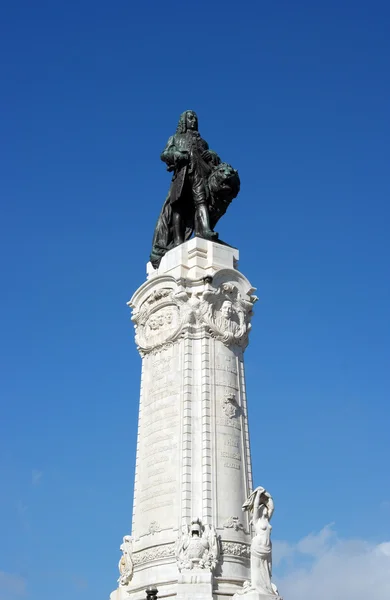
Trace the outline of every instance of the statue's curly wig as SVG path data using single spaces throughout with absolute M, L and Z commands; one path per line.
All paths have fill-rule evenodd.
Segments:
M 191 113 L 195 114 L 195 115 L 198 120 L 197 114 L 192 110 L 185 110 L 180 116 L 176 131 L 176 133 L 181 134 L 185 133 L 187 130 L 186 117 L 187 113 L 191 112 Z

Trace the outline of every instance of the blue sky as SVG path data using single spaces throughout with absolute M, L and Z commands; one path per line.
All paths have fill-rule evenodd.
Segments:
M 121 537 L 130 530 L 140 368 L 126 301 L 143 281 L 154 225 L 170 181 L 159 156 L 182 111 L 191 107 L 198 112 L 201 134 L 220 155 L 239 170 L 243 189 L 218 227 L 222 238 L 240 249 L 240 269 L 257 288 L 259 297 L 246 362 L 254 479 L 272 492 L 277 506 L 274 521 L 276 576 L 285 598 L 310 600 L 329 578 L 328 559 L 341 571 L 331 584 L 344 600 L 363 600 L 374 584 L 377 600 L 390 596 L 390 573 L 389 386 L 390 281 L 389 274 L 389 189 L 390 9 L 387 1 L 325 1 L 169 2 L 13 0 L 0 7 L 2 151 L 0 181 L 2 207 L 0 260 L 2 277 L 0 472 L 3 491 L 0 500 L 0 600 L 78 600 L 87 597 L 107 598 L 115 586 Z M 356 590 L 347 586 L 364 568 L 368 570 Z M 356 570 L 346 578 L 342 560 Z

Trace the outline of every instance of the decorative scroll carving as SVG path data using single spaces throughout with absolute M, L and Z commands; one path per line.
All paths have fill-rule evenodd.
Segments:
M 222 554 L 227 555 L 240 556 L 238 557 L 249 558 L 250 556 L 250 546 L 246 544 L 235 542 L 222 542 Z
M 120 575 L 118 582 L 120 586 L 125 586 L 129 584 L 132 578 L 133 574 L 132 546 L 132 536 L 126 535 L 123 539 L 123 543 L 121 544 L 120 549 L 122 551 L 122 555 L 119 562 L 118 567 Z
M 237 531 L 241 530 L 244 531 L 244 527 L 237 516 L 230 516 L 223 524 L 224 529 L 225 528 L 231 528 Z
M 201 521 L 198 519 L 192 521 L 190 526 L 184 526 L 178 540 L 176 548 L 176 555 L 179 571 L 195 569 L 204 569 L 209 571 L 213 571 L 218 563 L 219 553 L 219 544 L 215 529 L 210 525 L 202 526 Z
M 236 286 L 232 283 L 223 283 L 216 291 L 209 286 L 202 294 L 202 300 L 199 307 L 199 315 L 200 319 L 206 326 L 210 334 L 218 339 L 228 346 L 232 344 L 237 344 L 242 346 L 246 346 L 249 331 L 253 305 L 256 301 L 257 297 L 251 296 L 249 301 L 242 298 L 241 294 Z
M 148 562 L 161 559 L 173 557 L 175 556 L 175 544 L 173 543 L 158 546 L 138 552 L 133 555 L 133 562 L 135 566 Z

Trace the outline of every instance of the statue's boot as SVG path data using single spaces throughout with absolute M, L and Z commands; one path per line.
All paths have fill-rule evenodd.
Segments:
M 199 237 L 213 241 L 216 241 L 218 238 L 218 233 L 212 231 L 210 225 L 208 209 L 205 203 L 201 203 L 196 207 L 195 220 L 195 235 Z

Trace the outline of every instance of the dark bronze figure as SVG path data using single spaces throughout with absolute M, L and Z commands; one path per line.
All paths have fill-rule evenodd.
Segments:
M 172 183 L 155 228 L 150 259 L 154 267 L 157 268 L 163 255 L 170 249 L 189 239 L 193 232 L 196 236 L 218 242 L 218 234 L 214 232 L 214 228 L 219 219 L 226 211 L 229 204 L 238 194 L 240 187 L 239 173 L 229 165 L 222 162 L 219 157 L 202 138 L 198 131 L 198 120 L 195 111 L 185 111 L 180 117 L 176 133 L 170 137 L 160 159 L 167 164 L 167 170 L 173 172 Z

